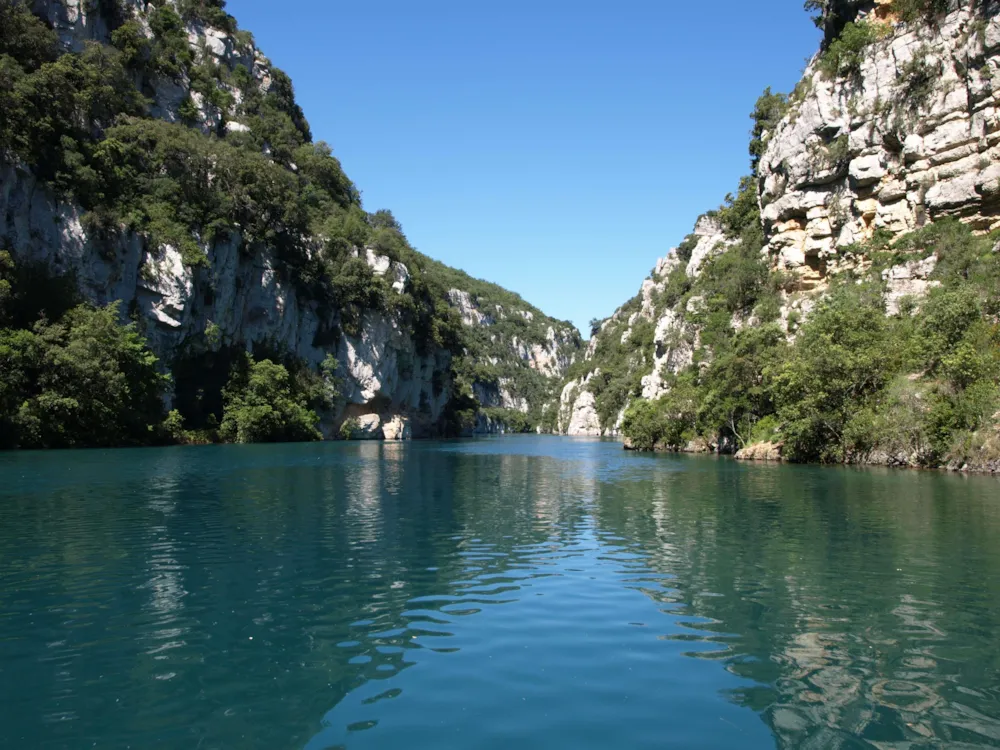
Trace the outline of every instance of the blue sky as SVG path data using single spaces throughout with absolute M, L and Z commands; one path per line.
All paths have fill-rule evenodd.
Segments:
M 392 209 L 412 244 L 425 254 L 516 291 L 550 315 L 573 322 L 586 332 L 590 318 L 607 316 L 635 293 L 654 263 L 687 234 L 699 214 L 718 205 L 748 169 L 749 112 L 764 86 L 788 92 L 820 40 L 799 0 L 716 0 L 710 4 L 668 0 L 350 0 L 229 0 L 227 7 L 276 65 L 290 74 L 316 140 L 327 140 L 362 193 L 366 210 Z

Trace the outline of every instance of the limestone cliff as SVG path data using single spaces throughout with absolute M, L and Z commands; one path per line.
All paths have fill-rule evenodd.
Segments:
M 978 234 L 999 228 L 1000 218 L 1000 4 L 993 2 L 866 2 L 833 0 L 822 4 L 826 39 L 789 98 L 767 95 L 758 103 L 754 174 L 741 184 L 740 195 L 698 220 L 693 233 L 657 263 L 637 295 L 595 330 L 582 360 L 571 369 L 561 395 L 559 430 L 573 435 L 619 434 L 628 404 L 657 401 L 671 419 L 693 423 L 696 413 L 713 406 L 704 400 L 707 386 L 701 374 L 709 371 L 719 341 L 731 349 L 734 334 L 774 321 L 789 345 L 839 278 L 859 283 L 875 278 L 885 316 L 903 317 L 940 284 L 940 250 L 932 243 L 898 241 L 916 230 L 956 218 Z M 843 460 L 928 465 L 926 434 L 905 447 L 874 447 L 845 456 Z M 688 443 L 689 450 L 734 450 L 747 439 L 740 426 L 730 422 L 717 434 Z M 928 389 L 946 393 L 951 385 L 919 385 L 924 373 L 910 372 L 898 388 L 912 392 L 908 407 L 926 415 Z M 996 444 L 995 417 L 967 440 L 980 445 Z M 745 455 L 775 457 L 781 448 L 771 444 L 769 452 L 748 450 Z M 996 408 L 988 398 L 981 410 L 988 416 Z M 676 387 L 695 389 L 694 402 Z M 670 445 L 685 448 L 675 436 Z
M 845 73 L 830 74 L 821 55 L 810 63 L 787 114 L 771 136 L 760 164 L 759 191 L 768 249 L 779 267 L 799 274 L 803 288 L 820 284 L 826 275 L 858 261 L 846 248 L 870 239 L 878 229 L 895 236 L 952 215 L 980 230 L 994 229 L 1000 221 L 1000 28 L 996 3 L 953 5 L 949 13 L 928 21 L 920 17 L 907 22 L 894 15 L 891 2 L 855 4 L 853 21 L 876 28 L 880 37 L 860 51 L 859 60 Z
M 121 60 L 145 103 L 130 117 L 182 125 L 204 135 L 206 144 L 231 143 L 242 153 L 261 153 L 284 171 L 277 176 L 293 184 L 307 173 L 296 157 L 323 158 L 324 176 L 344 200 L 329 206 L 335 230 L 360 216 L 365 232 L 340 238 L 291 230 L 295 257 L 250 227 L 230 222 L 225 231 L 195 231 L 184 240 L 195 248 L 184 248 L 142 227 L 116 220 L 109 227 L 94 220 L 97 212 L 71 191 L 54 186 L 23 154 L 0 148 L 0 244 L 19 264 L 43 264 L 52 274 L 71 275 L 85 298 L 98 305 L 121 299 L 123 315 L 135 319 L 162 362 L 173 371 L 175 391 L 195 392 L 209 377 L 205 369 L 226 360 L 227 352 L 242 350 L 293 358 L 315 369 L 330 354 L 338 359 L 341 397 L 334 411 L 324 415 L 324 431 L 331 435 L 349 418 L 361 437 L 402 436 L 440 433 L 451 412 L 471 406 L 461 399 L 477 397 L 481 405 L 536 412 L 573 357 L 580 339 L 570 325 L 552 320 L 511 293 L 438 264 L 410 249 L 392 219 L 361 213 L 359 195 L 321 144 L 314 144 L 287 77 L 271 63 L 217 3 L 63 0 L 32 0 L 29 8 L 56 33 L 62 54 L 85 54 L 96 45 Z M 369 268 L 359 302 L 309 268 L 350 267 L 352 258 Z M 476 332 L 447 343 L 449 313 Z M 505 299 L 482 315 L 472 311 L 492 294 Z M 502 323 L 510 317 L 525 323 L 515 331 Z M 92 126 L 95 142 L 100 144 L 104 124 Z M 321 205 L 311 223 L 317 227 L 324 219 Z M 278 210 L 264 205 L 256 213 Z

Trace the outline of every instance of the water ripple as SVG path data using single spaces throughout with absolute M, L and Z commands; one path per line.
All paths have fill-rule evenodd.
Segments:
M 0 455 L 0 747 L 154 746 L 168 748 L 498 747 L 516 743 L 548 748 L 627 747 L 996 747 L 1000 742 L 1000 659 L 993 640 L 1000 627 L 1000 513 L 993 483 L 933 475 L 746 466 L 713 459 L 632 456 L 600 441 L 529 438 L 432 444 L 279 446 Z

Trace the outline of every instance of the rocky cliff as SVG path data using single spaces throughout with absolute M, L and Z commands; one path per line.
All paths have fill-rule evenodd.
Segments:
M 982 458 L 1000 443 L 1000 402 L 988 374 L 997 362 L 996 255 L 986 234 L 1000 226 L 1000 78 L 1000 3 L 909 0 L 819 3 L 826 39 L 793 93 L 786 97 L 766 91 L 754 111 L 753 172 L 723 206 L 699 219 L 692 234 L 657 263 L 638 294 L 596 330 L 581 360 L 571 369 L 561 395 L 560 430 L 572 434 L 617 434 L 623 428 L 629 442 L 692 450 L 732 450 L 755 441 L 770 445 L 767 457 L 779 455 L 784 434 L 808 443 L 797 430 L 812 431 L 815 445 L 839 444 L 835 450 L 800 451 L 800 457 L 900 464 L 993 464 Z M 815 401 L 817 413 L 837 401 L 835 381 L 863 357 L 864 336 L 843 351 L 854 358 L 827 372 L 814 339 L 838 353 L 839 326 L 859 308 L 873 311 L 871 341 L 887 335 L 886 347 L 920 350 L 946 303 L 965 310 L 970 326 L 938 341 L 945 350 L 977 335 L 983 363 L 974 417 L 943 429 L 952 442 L 934 436 L 932 412 L 966 402 L 972 381 L 946 375 L 941 362 L 955 354 L 901 356 L 870 384 L 854 383 L 835 420 L 828 414 L 806 418 L 805 404 Z M 796 358 L 809 361 L 825 394 L 801 391 Z M 913 422 L 908 439 L 888 440 L 894 424 L 882 411 Z M 934 291 L 928 314 L 914 314 Z M 974 443 L 979 458 L 965 459 Z
M 315 144 L 286 75 L 272 65 L 218 1 L 36 0 L 26 4 L 55 34 L 57 51 L 52 53 L 39 41 L 41 61 L 33 60 L 17 38 L 9 43 L 14 63 L 23 68 L 14 79 L 0 77 L 5 106 L 25 110 L 25 124 L 0 140 L 0 245 L 19 265 L 46 267 L 51 274 L 72 277 L 85 299 L 100 305 L 119 299 L 174 377 L 170 405 L 185 411 L 195 397 L 216 401 L 233 351 L 242 350 L 297 361 L 314 370 L 331 354 L 339 361 L 340 399 L 323 418 L 328 436 L 347 420 L 366 437 L 405 434 L 431 434 L 472 427 L 469 416 L 479 405 L 535 415 L 575 355 L 580 337 L 569 324 L 551 319 L 510 292 L 439 264 L 411 249 L 389 212 L 364 213 L 358 193 L 324 144 Z M 46 74 L 57 65 L 65 73 L 75 109 L 53 125 L 55 144 L 68 144 L 62 162 L 49 169 L 50 144 L 31 142 L 32 109 L 45 110 L 36 84 L 20 86 L 28 77 Z M 115 98 L 75 76 L 80 69 L 90 76 L 120 76 L 100 83 L 134 92 Z M 489 423 L 503 422 L 504 414 L 494 413 Z
M 891 1 L 854 5 L 849 19 L 856 25 L 872 29 L 872 41 L 859 50 L 855 58 L 833 70 L 829 58 L 819 54 L 810 64 L 785 116 L 772 135 L 760 164 L 759 193 L 769 252 L 779 267 L 797 273 L 804 288 L 821 284 L 826 275 L 858 261 L 846 248 L 870 240 L 879 229 L 893 237 L 946 217 L 957 217 L 977 230 L 988 231 L 1000 222 L 1000 77 L 1000 33 L 996 3 L 954 4 L 948 13 L 929 18 L 916 14 L 906 21 Z

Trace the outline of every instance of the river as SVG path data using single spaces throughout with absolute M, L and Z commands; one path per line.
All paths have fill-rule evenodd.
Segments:
M 447 442 L 343 443 L 0 454 L 0 748 L 434 748 L 926 748 L 1000 747 L 1000 482 L 991 478 L 890 470 L 742 464 L 724 458 L 628 454 L 612 441 L 529 436 Z

